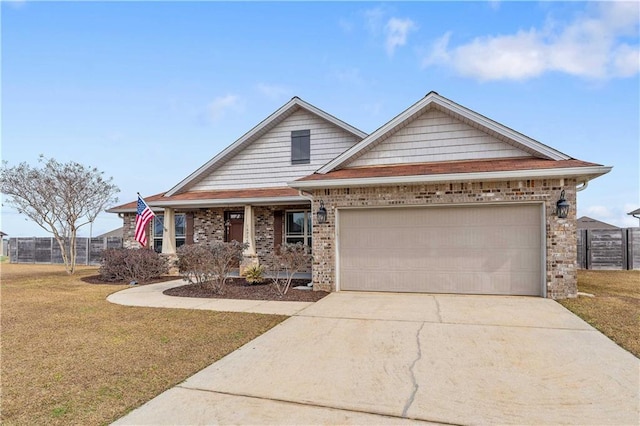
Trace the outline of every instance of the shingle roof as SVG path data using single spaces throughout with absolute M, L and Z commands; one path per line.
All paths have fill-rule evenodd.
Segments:
M 481 160 L 439 162 L 382 166 L 342 169 L 323 174 L 318 173 L 304 177 L 295 182 L 340 179 L 365 178 L 402 176 L 434 175 L 441 174 L 511 171 L 518 170 L 555 169 L 580 167 L 601 166 L 597 164 L 574 159 L 566 160 L 551 160 L 536 158 L 511 158 L 513 159 Z
M 174 203 L 198 201 L 208 202 L 214 202 L 217 200 L 225 200 L 265 198 L 284 198 L 299 197 L 298 190 L 288 187 L 280 187 L 278 188 L 256 188 L 232 190 L 195 191 L 182 193 L 170 196 L 165 196 L 165 193 L 158 194 L 144 198 L 147 203 L 150 207 L 161 205 L 170 205 Z M 135 211 L 137 205 L 136 201 L 114 207 L 108 210 L 110 212 Z

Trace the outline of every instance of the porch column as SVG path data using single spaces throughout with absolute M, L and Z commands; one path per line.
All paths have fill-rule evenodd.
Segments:
M 165 208 L 164 211 L 163 229 L 163 233 L 162 254 L 176 254 L 175 239 L 175 213 L 174 209 L 170 208 Z
M 255 233 L 254 212 L 253 206 L 249 205 L 245 205 L 244 210 L 244 217 L 243 240 L 244 244 L 245 243 L 249 245 L 243 253 L 244 257 L 255 257 L 256 255 Z

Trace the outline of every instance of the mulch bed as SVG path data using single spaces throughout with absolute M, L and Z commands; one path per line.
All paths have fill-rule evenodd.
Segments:
M 291 286 L 287 294 L 280 296 L 269 283 L 249 285 L 244 278 L 228 278 L 226 284 L 223 294 L 216 294 L 209 288 L 205 285 L 189 284 L 163 291 L 165 295 L 187 297 L 232 299 L 259 300 L 291 301 L 314 302 L 319 300 L 329 294 L 329 292 L 308 290 L 299 290 L 292 288 L 298 286 L 305 286 L 310 280 L 302 280 L 296 279 L 292 280 Z

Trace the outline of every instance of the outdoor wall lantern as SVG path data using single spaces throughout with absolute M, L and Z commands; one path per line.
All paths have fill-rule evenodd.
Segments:
M 557 202 L 556 207 L 556 213 L 558 218 L 567 218 L 569 212 L 570 204 L 565 198 L 565 190 L 562 190 L 561 193 L 560 198 Z
M 317 216 L 317 220 L 318 224 L 322 224 L 326 222 L 327 218 L 327 213 L 326 209 L 322 200 L 320 200 L 320 206 L 316 214 Z

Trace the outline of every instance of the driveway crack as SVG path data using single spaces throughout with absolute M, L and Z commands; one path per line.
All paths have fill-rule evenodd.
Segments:
M 437 297 L 433 296 L 437 309 L 436 313 L 437 313 L 438 320 L 441 324 L 443 322 L 441 314 L 441 308 Z
M 416 358 L 411 365 L 409 369 L 413 385 L 413 389 L 411 394 L 406 402 L 402 413 L 402 417 L 407 417 L 407 413 L 409 409 L 413 403 L 417 392 L 419 387 L 416 377 L 414 369 L 417 363 L 422 357 L 420 337 L 422 329 L 425 325 L 424 321 L 416 333 L 417 354 Z

